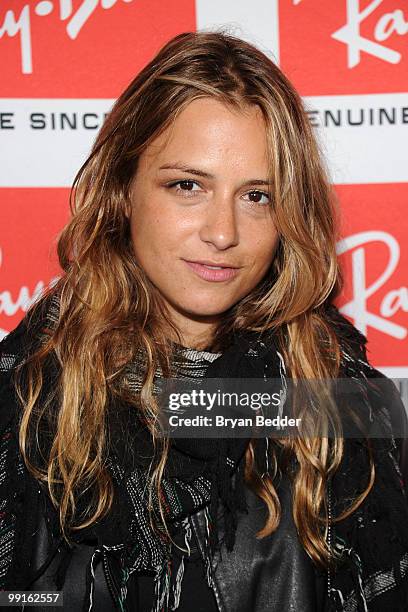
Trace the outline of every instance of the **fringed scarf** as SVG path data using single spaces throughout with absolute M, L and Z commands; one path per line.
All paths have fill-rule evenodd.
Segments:
M 111 592 L 119 609 L 126 610 L 127 581 L 133 572 L 148 570 L 155 572 L 155 612 L 166 612 L 176 606 L 179 599 L 183 567 L 179 566 L 172 594 L 169 589 L 172 573 L 176 571 L 172 563 L 172 547 L 161 534 L 163 530 L 159 519 L 157 531 L 152 530 L 147 509 L 147 469 L 154 454 L 150 435 L 130 406 L 113 404 L 108 411 L 112 443 L 107 463 L 115 486 L 114 506 L 106 518 L 71 537 L 78 543 L 91 535 L 98 540 L 87 571 L 87 589 L 82 610 L 93 611 L 95 567 L 101 560 L 109 566 L 109 558 L 114 556 L 121 569 L 119 583 L 114 581 Z M 360 509 L 340 524 L 331 526 L 328 537 L 331 545 L 342 557 L 342 563 L 328 574 L 328 591 L 332 610 L 371 610 L 369 603 L 382 599 L 392 611 L 403 610 L 408 600 L 407 570 L 408 564 L 408 508 L 396 459 L 395 443 L 391 434 L 388 439 L 372 441 L 377 460 L 377 478 L 373 489 Z M 214 439 L 175 439 L 172 443 L 162 482 L 162 502 L 170 531 L 186 525 L 185 518 L 204 507 L 207 519 L 206 567 L 208 584 L 213 582 L 211 559 L 214 551 L 220 548 L 217 525 L 219 505 L 223 507 L 225 531 L 224 544 L 231 551 L 235 541 L 239 512 L 246 511 L 244 493 L 244 456 L 250 439 L 242 438 Z M 29 571 L 29 542 L 26 529 L 20 528 L 33 512 L 33 506 L 27 507 L 28 500 L 34 503 L 36 496 L 28 491 L 38 490 L 38 484 L 26 473 L 17 447 L 18 405 L 11 382 L 11 372 L 26 351 L 27 331 L 23 323 L 0 344 L 0 368 L 1 432 L 5 463 L 0 465 L 0 524 L 6 548 L 0 548 L 0 586 L 24 590 L 36 579 Z M 231 346 L 207 368 L 206 378 L 280 378 L 284 386 L 286 381 L 285 365 L 272 332 L 263 339 L 253 333 L 242 332 L 235 336 Z M 345 456 L 341 468 L 330 482 L 330 514 L 338 515 L 344 501 L 364 489 L 368 483 L 367 458 L 364 441 L 347 439 Z M 364 346 L 365 338 L 332 307 L 331 314 L 343 340 L 342 376 L 350 376 L 363 385 L 370 378 L 383 376 L 367 363 Z M 54 509 L 49 504 L 49 519 L 55 536 L 55 545 L 43 567 L 35 575 L 41 575 L 62 543 Z M 68 548 L 58 570 L 56 588 L 61 590 L 71 554 Z M 122 443 L 124 430 L 133 441 L 137 453 L 128 454 L 128 448 Z M 386 580 L 380 589 L 372 585 L 379 576 Z M 159 518 L 157 495 L 153 495 L 155 517 Z M 375 396 L 372 404 L 362 403 L 371 413 L 375 408 Z M 261 455 L 268 457 L 260 442 Z M 191 534 L 186 530 L 186 545 Z M 263 471 L 269 468 L 267 460 Z

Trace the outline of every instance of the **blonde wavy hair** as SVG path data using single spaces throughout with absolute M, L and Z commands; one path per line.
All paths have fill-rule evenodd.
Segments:
M 169 331 L 182 343 L 176 328 L 172 325 L 161 296 L 134 259 L 129 227 L 130 189 L 139 158 L 150 142 L 168 128 L 181 110 L 198 97 L 211 97 L 238 111 L 255 104 L 262 110 L 267 137 L 274 221 L 280 240 L 270 271 L 257 288 L 227 311 L 208 348 L 216 350 L 227 345 L 231 331 L 243 328 L 260 332 L 275 329 L 288 373 L 292 379 L 331 379 L 339 376 L 341 348 L 337 330 L 327 315 L 327 305 L 339 294 L 342 283 L 336 252 L 338 204 L 331 187 L 328 172 L 299 94 L 275 63 L 256 47 L 222 30 L 207 32 L 184 32 L 166 43 L 122 93 L 105 120 L 89 156 L 77 174 L 71 193 L 72 218 L 59 236 L 58 253 L 63 275 L 41 300 L 57 293 L 59 297 L 59 315 L 36 351 L 25 360 L 26 390 L 17 385 L 24 407 L 19 436 L 20 449 L 31 474 L 46 483 L 52 500 L 59 513 L 61 530 L 68 542 L 68 529 L 80 530 L 104 516 L 111 507 L 114 489 L 106 463 L 107 439 L 106 413 L 109 394 L 130 402 L 147 417 L 158 460 L 150 474 L 151 489 L 158 497 L 169 448 L 169 440 L 158 436 L 155 421 L 159 408 L 152 391 L 154 374 L 159 363 L 166 377 L 171 372 L 172 352 Z M 327 543 L 327 482 L 340 465 L 345 447 L 336 406 L 328 401 L 319 413 L 321 432 L 332 423 L 337 435 L 332 445 L 325 436 L 276 439 L 270 444 L 273 474 L 261 478 L 255 459 L 256 438 L 251 440 L 245 456 L 245 482 L 267 505 L 268 520 L 256 537 L 263 538 L 277 529 L 281 514 L 280 502 L 273 483 L 279 449 L 288 458 L 295 458 L 297 469 L 293 476 L 293 516 L 303 548 L 316 563 L 327 567 L 331 558 Z M 50 453 L 44 466 L 34 465 L 29 458 L 39 420 L 52 405 L 45 400 L 37 410 L 43 383 L 44 363 L 51 355 L 58 360 L 60 374 L 54 390 L 59 403 Z M 133 397 L 126 383 L 126 367 L 139 351 L 143 352 L 146 365 L 141 393 Z M 373 461 L 367 487 L 335 521 L 350 515 L 368 495 L 374 480 Z M 86 516 L 76 517 L 76 497 L 86 490 L 93 492 Z M 165 525 L 164 510 L 159 511 Z

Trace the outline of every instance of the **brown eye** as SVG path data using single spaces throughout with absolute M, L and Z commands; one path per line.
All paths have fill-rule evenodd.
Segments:
M 185 180 L 180 180 L 169 184 L 167 188 L 173 188 L 179 185 L 184 187 L 178 187 L 175 192 L 184 192 L 184 194 L 188 193 L 189 192 L 193 195 L 198 191 L 191 188 L 195 185 L 199 185 L 198 184 L 197 182 L 190 179 L 183 179 Z M 183 188 L 187 186 L 187 189 Z M 192 197 L 188 195 L 187 195 L 187 197 Z
M 250 201 L 255 204 L 259 204 L 263 206 L 269 205 L 270 203 L 270 195 L 267 193 L 262 191 L 256 190 L 254 190 L 250 192 L 249 191 L 247 195 L 256 197 L 254 198 L 256 199 L 250 200 Z M 262 202 L 262 197 L 265 197 L 269 200 L 266 202 Z
M 180 181 L 179 184 L 185 186 L 192 187 L 194 183 L 194 181 L 188 180 L 183 180 L 185 181 Z M 189 187 L 188 191 L 192 191 L 191 190 Z

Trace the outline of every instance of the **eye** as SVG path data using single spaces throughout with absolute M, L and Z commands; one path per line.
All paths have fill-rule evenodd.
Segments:
M 183 179 L 168 184 L 166 188 L 172 189 L 180 185 L 176 190 L 175 188 L 176 194 L 181 192 L 184 197 L 193 197 L 201 190 L 193 190 L 194 185 L 200 186 L 197 182 L 191 179 Z M 244 195 L 251 196 L 255 196 L 256 200 L 249 200 L 250 204 L 259 205 L 266 208 L 270 203 L 270 194 L 259 190 L 253 190 Z M 266 202 L 261 201 L 262 197 L 268 198 Z
M 178 185 L 182 186 L 184 187 L 180 188 L 175 189 L 176 193 L 183 192 L 183 196 L 188 197 L 193 197 L 196 192 L 196 190 L 193 191 L 190 187 L 194 185 L 198 185 L 198 183 L 197 182 L 190 179 L 183 179 L 185 180 L 181 180 L 173 182 L 167 185 L 167 187 L 171 189 L 172 188 L 176 187 Z M 187 194 L 191 193 L 191 195 Z M 187 188 L 183 188 L 186 187 L 187 185 Z
M 256 198 L 259 198 L 255 201 L 251 200 L 249 201 L 253 204 L 258 204 L 262 206 L 266 206 L 270 204 L 270 195 L 269 193 L 258 190 L 253 190 L 249 192 L 245 195 L 251 196 L 255 195 Z M 266 197 L 268 201 L 264 202 L 260 201 L 260 196 L 262 199 L 262 196 Z

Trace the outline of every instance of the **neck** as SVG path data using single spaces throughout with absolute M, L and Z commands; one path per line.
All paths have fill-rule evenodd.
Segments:
M 218 322 L 220 318 L 214 316 L 195 318 L 188 318 L 177 312 L 171 314 L 171 320 L 181 337 L 177 338 L 172 328 L 169 329 L 170 338 L 185 347 L 197 350 L 208 350 L 211 345 Z
M 211 339 L 207 336 L 201 338 L 196 335 L 188 334 L 182 334 L 181 339 L 181 344 L 183 347 L 200 351 L 205 350 L 210 350 L 211 343 Z M 176 343 L 179 344 L 179 340 L 175 340 Z

